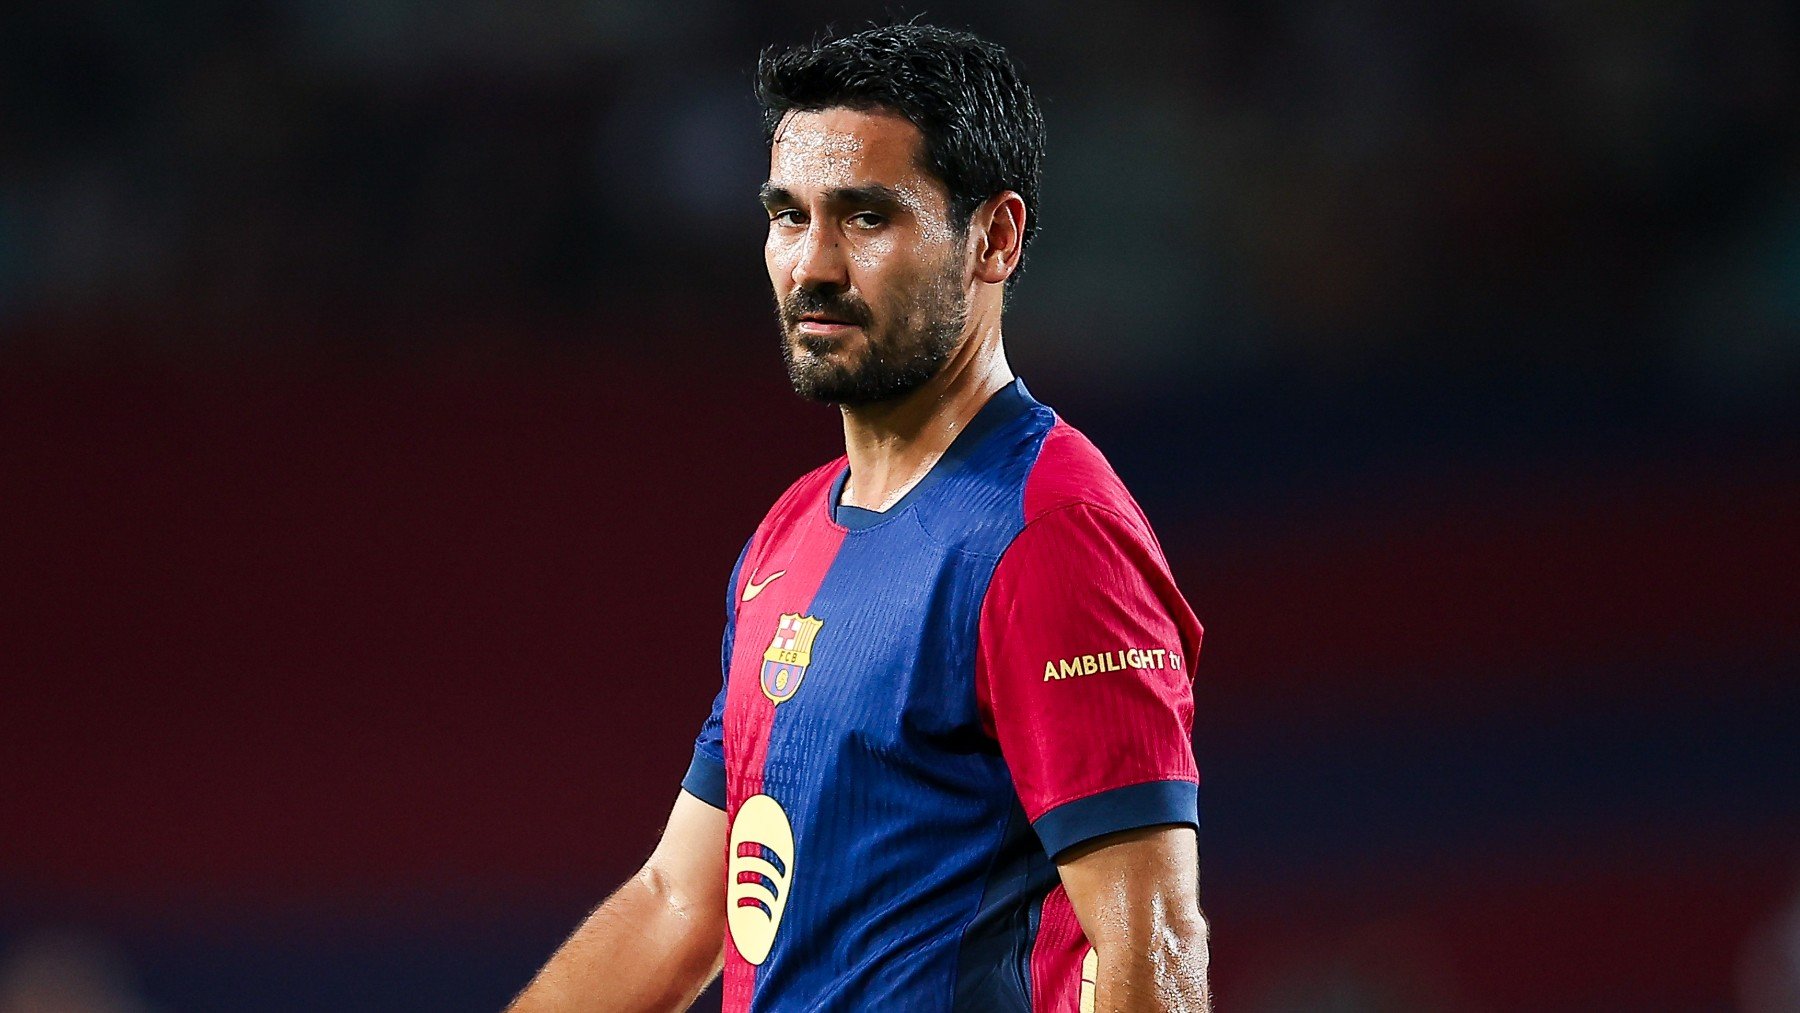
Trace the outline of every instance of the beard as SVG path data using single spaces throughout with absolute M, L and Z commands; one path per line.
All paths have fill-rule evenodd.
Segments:
M 969 303 L 960 286 L 961 264 L 956 258 L 893 313 L 889 322 L 877 328 L 870 306 L 846 290 L 837 288 L 795 288 L 777 309 L 783 328 L 781 347 L 790 382 L 799 396 L 816 402 L 849 406 L 861 406 L 899 399 L 919 389 L 936 376 L 958 344 L 968 319 Z M 842 342 L 836 339 L 795 333 L 802 314 L 821 313 L 859 326 L 865 339 L 859 355 L 851 362 L 834 362 L 828 357 Z

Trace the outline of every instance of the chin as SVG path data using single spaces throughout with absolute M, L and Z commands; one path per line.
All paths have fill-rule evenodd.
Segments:
M 846 354 L 850 349 L 867 347 L 867 336 L 860 328 L 853 334 L 847 334 L 840 336 L 828 336 L 790 332 L 790 344 L 799 351 L 803 351 L 817 357 L 825 357 L 837 354 Z

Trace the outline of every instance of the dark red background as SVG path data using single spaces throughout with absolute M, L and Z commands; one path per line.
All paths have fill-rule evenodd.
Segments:
M 793 399 L 764 355 L 716 356 L 672 374 L 665 362 L 526 344 L 433 359 L 16 369 L 0 388 L 8 521 L 0 544 L 7 664 L 0 881 L 13 927 L 75 925 L 125 941 L 148 978 L 196 1009 L 297 976 L 311 983 L 258 1008 L 322 1008 L 354 997 L 496 1007 L 575 918 L 648 853 L 714 689 L 724 581 L 737 546 L 788 479 L 837 451 L 834 419 Z M 1656 451 L 1398 458 L 1350 482 L 1295 459 L 1309 442 L 1251 432 L 1285 468 L 1316 479 L 1273 496 L 1259 467 L 1193 471 L 1239 446 L 1196 411 L 1191 432 L 1100 410 L 1083 419 L 1081 383 L 1050 375 L 1035 390 L 1093 432 L 1144 497 L 1209 637 L 1197 675 L 1208 891 L 1222 996 L 1330 995 L 1343 975 L 1432 1009 L 1713 1007 L 1728 1000 L 1749 937 L 1790 895 L 1799 843 L 1792 805 L 1800 487 L 1790 441 L 1744 433 L 1671 434 Z
M 25 1 L 0 4 L 0 1011 L 106 1011 L 495 1010 L 652 845 L 714 688 L 726 571 L 763 510 L 791 478 L 839 452 L 836 419 L 791 397 L 776 364 L 755 192 L 768 167 L 749 81 L 758 49 L 921 9 L 902 0 L 513 4 Z M 995 0 L 926 16 L 998 41 L 1021 62 L 1049 126 L 1037 235 L 1005 320 L 1009 354 L 1036 394 L 1092 436 L 1140 498 L 1207 633 L 1196 684 L 1206 894 L 1221 1009 L 1256 1013 L 1793 1009 L 1800 1005 L 1800 525 L 1800 75 L 1794 5 L 1765 0 L 1639 5 L 1140 2 L 1119 7 Z

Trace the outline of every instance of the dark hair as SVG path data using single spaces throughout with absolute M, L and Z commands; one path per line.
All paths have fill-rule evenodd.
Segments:
M 1004 49 L 971 34 L 912 22 L 868 28 L 843 37 L 826 35 L 810 43 L 783 49 L 768 47 L 759 56 L 755 93 L 762 110 L 765 144 L 772 144 L 781 119 L 791 110 L 814 111 L 835 107 L 892 109 L 914 124 L 923 134 L 925 167 L 947 186 L 952 224 L 965 234 L 975 210 L 989 198 L 1008 189 L 1020 193 L 1028 212 L 1019 261 L 1038 229 L 1038 197 L 1044 146 L 1044 121 L 1038 104 Z M 1008 291 L 1020 270 L 1008 278 Z

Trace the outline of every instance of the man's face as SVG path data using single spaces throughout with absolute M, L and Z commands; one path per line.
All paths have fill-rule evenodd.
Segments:
M 903 397 L 934 377 L 960 340 L 968 315 L 969 281 L 964 254 L 965 230 L 950 225 L 947 188 L 922 168 L 923 137 L 913 124 L 893 112 L 835 108 L 790 114 L 777 130 L 762 199 L 770 219 L 764 254 L 780 316 L 783 356 L 796 392 L 819 402 L 862 405 Z

